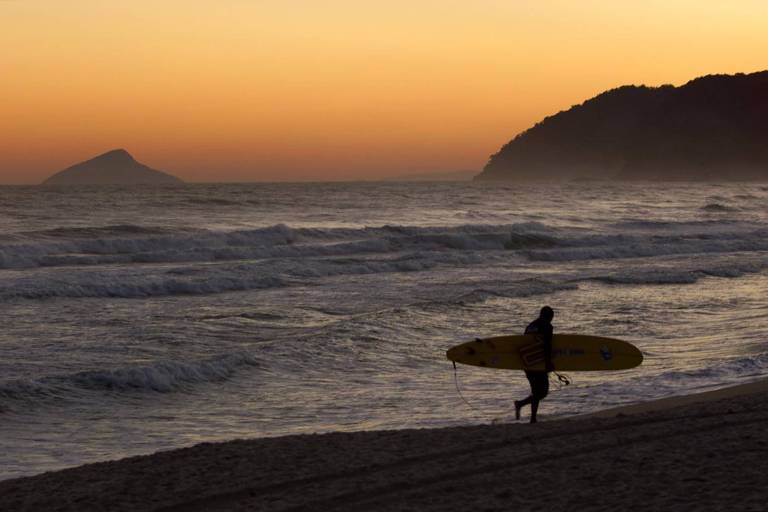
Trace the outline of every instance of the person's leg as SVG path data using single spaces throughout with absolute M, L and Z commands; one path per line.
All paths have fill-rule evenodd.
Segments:
M 539 399 L 534 397 L 531 403 L 531 412 L 530 423 L 536 423 L 537 421 L 537 414 L 538 408 L 540 401 Z
M 528 405 L 532 403 L 534 399 L 534 395 L 530 395 L 524 399 L 520 401 L 515 401 L 516 404 L 519 404 L 519 407 L 524 407 L 522 406 Z
M 522 400 L 514 402 L 515 410 L 515 416 L 516 420 L 520 420 L 521 409 L 525 406 L 533 403 L 534 400 L 536 372 L 525 371 L 526 378 L 528 379 L 531 390 L 531 395 Z
M 524 399 L 520 401 L 514 401 L 515 412 L 515 416 L 516 420 L 520 419 L 521 412 L 521 408 L 524 406 L 532 403 L 534 399 L 533 395 L 530 395 Z
M 532 389 L 531 414 L 531 423 L 537 423 L 537 414 L 539 403 L 547 396 L 549 387 L 549 380 L 547 372 L 536 372 L 538 373 L 530 378 Z

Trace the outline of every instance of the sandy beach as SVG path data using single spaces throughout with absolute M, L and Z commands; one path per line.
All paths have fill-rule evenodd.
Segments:
M 768 492 L 768 379 L 740 386 L 604 411 L 598 414 L 531 425 L 523 423 L 438 429 L 338 433 L 235 441 L 217 444 L 204 443 L 193 447 L 0 482 L 0 511 L 106 510 L 115 511 L 330 510 L 764 510 Z

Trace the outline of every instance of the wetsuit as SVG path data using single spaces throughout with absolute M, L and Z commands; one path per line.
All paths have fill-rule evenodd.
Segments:
M 546 369 L 552 368 L 551 361 L 551 352 L 553 332 L 553 328 L 552 324 L 538 318 L 530 323 L 525 330 L 525 334 L 537 334 L 543 344 L 545 364 Z M 541 371 L 525 370 L 525 374 L 529 382 L 531 389 L 532 406 L 536 409 L 539 401 L 547 396 L 549 388 L 549 383 L 548 370 Z

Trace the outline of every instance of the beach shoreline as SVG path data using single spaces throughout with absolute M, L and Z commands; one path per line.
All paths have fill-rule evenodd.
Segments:
M 200 444 L 193 447 L 77 467 L 30 477 L 0 481 L 0 510 L 32 511 L 41 510 L 208 510 L 588 510 L 631 509 L 761 510 L 768 498 L 768 379 L 764 379 L 703 393 L 673 397 L 532 425 L 523 422 L 459 427 L 302 435 Z
M 768 378 L 763 377 L 749 382 L 719 388 L 712 390 L 673 396 L 604 409 L 581 415 L 577 415 L 570 418 L 607 418 L 622 415 L 628 415 L 667 410 L 698 403 L 712 402 L 741 396 L 768 392 Z

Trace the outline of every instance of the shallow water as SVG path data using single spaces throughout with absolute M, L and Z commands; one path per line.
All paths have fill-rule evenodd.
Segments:
M 443 354 L 450 345 L 475 337 L 520 332 L 545 302 L 556 309 L 555 330 L 618 337 L 639 345 L 647 357 L 640 368 L 620 372 L 571 374 L 573 385 L 553 391 L 540 410 L 543 419 L 744 382 L 762 375 L 768 367 L 768 187 L 764 184 L 628 184 L 582 183 L 557 186 L 459 183 L 197 185 L 162 189 L 0 187 L 0 295 L 6 320 L 0 338 L 0 479 L 205 441 L 307 432 L 458 425 L 508 418 L 512 399 L 526 395 L 527 383 L 520 373 L 461 367 L 457 375 L 470 409 L 456 393 L 452 367 Z

